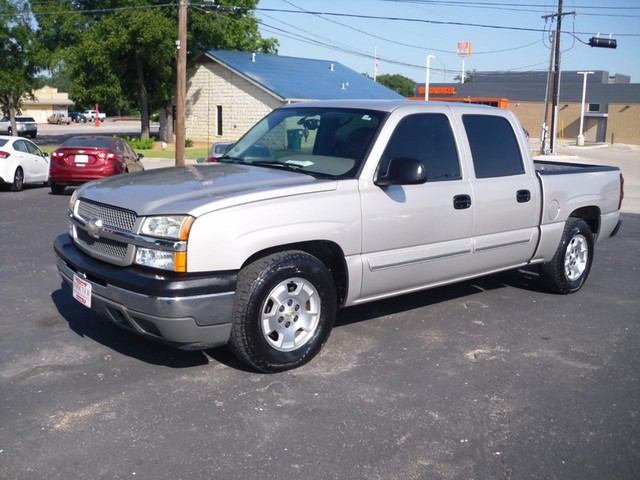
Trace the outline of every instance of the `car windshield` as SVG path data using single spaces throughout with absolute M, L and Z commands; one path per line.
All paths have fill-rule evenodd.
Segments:
M 113 139 L 91 138 L 71 138 L 64 143 L 63 147 L 69 147 L 98 148 L 107 149 L 112 148 L 113 144 Z
M 32 117 L 26 117 L 22 116 L 18 117 L 17 115 L 16 120 L 16 122 L 35 122 L 35 119 Z
M 294 170 L 325 178 L 353 178 L 357 173 L 376 135 L 384 117 L 384 112 L 357 109 L 300 107 L 277 109 L 262 120 L 229 149 L 220 161 L 239 162 L 269 167 Z

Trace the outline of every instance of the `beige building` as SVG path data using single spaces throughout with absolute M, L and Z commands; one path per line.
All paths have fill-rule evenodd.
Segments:
M 509 109 L 516 113 L 521 122 L 532 138 L 540 138 L 545 108 L 547 72 L 476 72 L 474 82 L 462 84 L 433 84 L 430 88 L 429 100 L 468 101 L 472 103 L 485 103 Z M 585 113 L 583 121 L 583 134 L 586 142 L 617 143 L 640 145 L 640 84 L 630 83 L 630 77 L 623 75 L 610 75 L 605 71 L 595 71 L 588 75 L 585 92 Z M 564 71 L 561 75 L 557 123 L 558 138 L 562 140 L 575 141 L 580 132 L 580 120 L 582 105 L 583 75 L 575 71 Z M 424 98 L 424 84 L 417 86 L 417 99 Z M 547 124 L 550 129 L 551 101 L 549 101 Z
M 46 86 L 33 92 L 35 99 L 27 99 L 23 100 L 22 113 L 24 115 L 33 117 L 37 123 L 46 123 L 48 117 L 55 113 L 60 113 L 67 114 L 69 107 L 73 105 L 73 101 L 69 99 L 67 93 L 60 92 L 55 88 Z

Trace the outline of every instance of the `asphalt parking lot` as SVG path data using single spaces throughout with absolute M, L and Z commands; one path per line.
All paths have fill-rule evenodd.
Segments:
M 307 366 L 283 374 L 267 375 L 247 371 L 226 348 L 185 353 L 126 334 L 74 301 L 56 272 L 52 240 L 67 229 L 65 209 L 70 196 L 52 196 L 47 188 L 27 188 L 22 192 L 0 191 L 0 308 L 0 478 L 5 479 L 460 479 L 640 479 L 640 261 L 640 217 L 637 166 L 639 149 L 618 157 L 628 178 L 622 229 L 616 237 L 598 245 L 589 281 L 581 291 L 568 297 L 549 294 L 539 288 L 535 271 L 508 272 L 465 283 L 343 310 L 323 352 Z M 611 148 L 580 150 L 580 161 L 612 162 Z M 148 167 L 161 166 L 150 158 Z

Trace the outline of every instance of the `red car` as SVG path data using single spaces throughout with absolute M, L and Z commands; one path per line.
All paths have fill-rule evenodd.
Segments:
M 57 195 L 62 194 L 67 186 L 74 186 L 93 180 L 119 174 L 145 169 L 140 161 L 143 157 L 142 153 L 137 155 L 126 141 L 117 137 L 87 135 L 71 137 L 50 155 L 50 174 L 49 178 L 52 193 Z

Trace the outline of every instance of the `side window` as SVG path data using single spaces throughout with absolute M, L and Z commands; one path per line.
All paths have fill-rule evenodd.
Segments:
M 42 152 L 33 143 L 26 141 L 24 141 L 26 147 L 29 153 L 34 154 L 32 155 L 42 156 Z
M 28 150 L 26 144 L 25 145 L 26 142 L 22 140 L 17 140 L 14 144 L 14 146 L 15 150 L 20 151 L 26 153 L 28 153 Z
M 461 174 L 455 140 L 447 116 L 443 114 L 414 114 L 403 118 L 396 127 L 383 154 L 380 168 L 380 172 L 385 172 L 391 159 L 404 157 L 413 158 L 419 160 L 424 164 L 427 176 L 427 182 L 453 180 L 461 179 Z
M 485 178 L 518 175 L 525 173 L 521 154 L 515 134 L 509 121 L 503 117 L 487 115 L 463 115 L 463 122 L 470 145 L 476 178 Z

